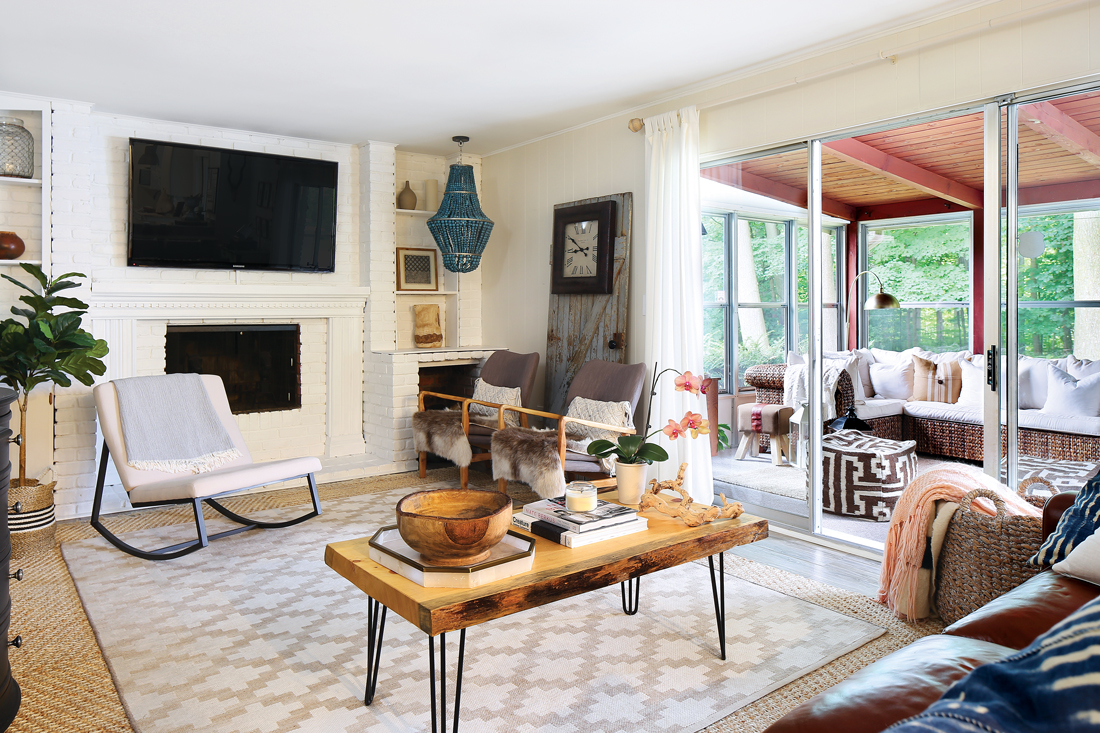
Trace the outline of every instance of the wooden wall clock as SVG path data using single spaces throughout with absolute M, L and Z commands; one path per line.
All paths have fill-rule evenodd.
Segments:
M 613 292 L 614 228 L 616 217 L 616 202 L 612 200 L 556 208 L 554 214 L 551 294 L 609 294 Z

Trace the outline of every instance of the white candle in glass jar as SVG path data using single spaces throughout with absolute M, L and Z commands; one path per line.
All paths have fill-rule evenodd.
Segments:
M 569 511 L 578 512 L 587 512 L 596 509 L 597 505 L 597 493 L 596 488 L 593 484 L 585 482 L 573 482 L 566 486 L 566 507 Z

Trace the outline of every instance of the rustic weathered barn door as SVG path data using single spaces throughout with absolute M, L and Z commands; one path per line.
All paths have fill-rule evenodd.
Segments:
M 574 377 L 583 364 L 594 359 L 625 363 L 628 310 L 632 209 L 632 196 L 630 192 L 556 205 L 554 209 L 611 200 L 616 201 L 613 276 L 613 291 L 606 295 L 550 295 L 546 355 L 546 404 L 549 412 L 564 412 L 563 402 Z

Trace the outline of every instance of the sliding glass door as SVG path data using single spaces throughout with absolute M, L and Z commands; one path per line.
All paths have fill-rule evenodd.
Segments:
M 1005 106 L 1002 135 L 1007 153 L 1004 169 L 1006 195 L 1004 225 L 1000 248 L 1002 323 L 1004 397 L 1001 444 L 1004 458 L 999 472 L 1011 487 L 1027 479 L 1040 477 L 1042 489 L 1076 490 L 1100 468 L 1100 92 L 1025 100 Z

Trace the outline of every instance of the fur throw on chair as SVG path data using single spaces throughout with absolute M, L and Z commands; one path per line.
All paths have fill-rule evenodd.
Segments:
M 414 437 L 414 450 L 418 452 L 430 452 L 445 458 L 460 467 L 468 467 L 472 461 L 472 448 L 462 428 L 462 413 L 458 411 L 442 410 L 417 411 L 412 418 Z
M 494 433 L 491 439 L 491 448 L 494 479 L 504 479 L 526 483 L 542 498 L 550 498 L 565 495 L 565 478 L 557 446 L 557 430 L 544 431 L 514 427 L 509 427 Z

